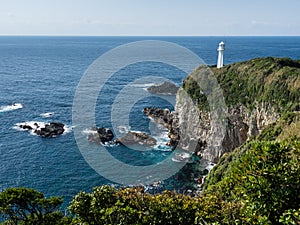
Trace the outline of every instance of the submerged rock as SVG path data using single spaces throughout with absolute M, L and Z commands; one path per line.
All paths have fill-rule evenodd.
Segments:
M 164 82 L 164 83 L 157 85 L 152 86 L 147 88 L 148 91 L 153 94 L 168 95 L 176 95 L 177 91 L 178 91 L 178 87 L 173 83 L 169 82 Z
M 136 144 L 144 146 L 153 146 L 157 144 L 157 140 L 147 134 L 142 132 L 139 132 L 129 131 L 126 135 L 122 137 L 115 140 L 115 143 L 117 143 L 125 145 L 134 145 Z

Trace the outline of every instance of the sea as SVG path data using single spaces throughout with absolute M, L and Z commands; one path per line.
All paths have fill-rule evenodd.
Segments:
M 42 192 L 47 196 L 63 196 L 66 206 L 79 191 L 90 192 L 93 187 L 105 184 L 118 185 L 118 178 L 126 177 L 121 167 L 105 158 L 97 157 L 97 163 L 102 165 L 102 169 L 110 171 L 109 175 L 103 174 L 86 158 L 78 144 L 74 132 L 75 126 L 72 121 L 74 114 L 73 104 L 75 95 L 80 83 L 94 61 L 108 52 L 123 45 L 139 41 L 151 40 L 169 42 L 184 47 L 197 55 L 208 65 L 215 65 L 217 60 L 217 48 L 220 41 L 225 41 L 224 63 L 229 64 L 259 57 L 288 57 L 294 59 L 300 59 L 300 37 L 124 37 L 100 37 L 20 36 L 0 36 L 0 191 L 10 187 L 27 187 L 36 189 Z M 115 133 L 122 134 L 130 130 L 149 133 L 149 124 L 153 122 L 143 114 L 143 108 L 148 107 L 168 108 L 173 111 L 175 98 L 171 96 L 169 100 L 158 95 L 148 96 L 134 100 L 128 112 L 128 123 L 112 128 L 112 108 L 119 93 L 126 87 L 133 86 L 138 93 L 146 93 L 149 86 L 157 84 L 150 79 L 146 82 L 133 82 L 145 76 L 159 77 L 167 79 L 179 86 L 187 75 L 183 70 L 158 62 L 140 62 L 121 68 L 104 84 L 95 104 L 95 126 L 115 129 Z M 164 144 L 168 141 L 167 131 L 161 127 L 152 134 L 158 141 L 154 147 L 136 150 L 125 146 L 109 143 L 98 147 L 108 152 L 111 157 L 124 164 L 129 165 L 138 170 L 147 170 L 148 166 L 158 164 L 172 154 L 172 149 Z M 44 124 L 51 122 L 60 122 L 65 124 L 65 133 L 60 136 L 49 138 L 40 137 L 31 132 L 20 129 L 19 124 Z M 84 141 L 92 131 L 88 125 L 82 132 L 82 137 Z M 85 150 L 97 148 L 95 143 L 88 143 Z M 149 170 L 145 172 L 149 177 L 158 175 Z M 132 94 L 127 94 L 125 99 L 135 98 Z M 142 180 L 140 185 L 145 185 Z

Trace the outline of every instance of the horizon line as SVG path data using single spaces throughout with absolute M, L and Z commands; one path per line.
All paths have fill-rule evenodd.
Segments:
M 300 35 L 103 35 L 75 34 L 0 34 L 0 37 L 225 37 L 274 37 L 300 37 Z

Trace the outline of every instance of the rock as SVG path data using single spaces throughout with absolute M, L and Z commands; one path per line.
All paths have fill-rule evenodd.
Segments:
M 98 128 L 97 131 L 98 134 L 102 143 L 111 141 L 114 137 L 114 135 L 112 131 L 108 128 Z
M 163 109 L 152 107 L 147 107 L 149 108 L 144 108 L 144 113 L 149 117 L 154 120 L 154 122 L 163 126 L 169 130 L 168 136 L 170 139 L 171 140 L 165 144 L 168 146 L 175 147 L 177 146 L 180 139 L 179 130 L 175 127 L 173 126 L 174 122 L 175 119 L 176 121 L 176 116 L 172 113 L 171 113 L 169 109 Z
M 45 127 L 43 127 L 39 129 L 34 130 L 34 134 L 35 133 L 40 136 L 45 137 L 51 137 L 63 134 L 65 130 L 64 127 L 65 125 L 61 123 L 56 122 L 52 122 L 49 124 L 45 124 Z
M 178 87 L 173 83 L 169 82 L 165 82 L 159 85 L 155 85 L 147 88 L 148 91 L 153 94 L 168 95 L 176 95 L 177 91 L 178 91 Z
M 170 128 L 170 124 L 172 124 L 172 116 L 169 109 L 163 109 L 152 107 L 147 107 L 149 108 L 144 108 L 143 112 L 149 117 L 155 121 L 157 123 L 164 126 L 165 127 L 169 129 Z
M 115 140 L 115 143 L 117 143 L 125 145 L 133 145 L 138 144 L 144 146 L 152 146 L 156 145 L 157 141 L 152 137 L 145 133 L 141 132 L 136 132 L 130 131 L 123 137 L 119 138 Z
M 163 126 L 169 130 L 168 136 L 170 139 L 171 140 L 165 144 L 168 146 L 176 147 L 178 145 L 180 138 L 179 132 L 178 128 L 173 124 L 176 124 L 177 118 L 175 114 L 173 112 L 171 113 L 169 109 L 163 109 L 152 107 L 147 107 L 149 108 L 144 108 L 144 113 L 149 117 L 154 120 L 154 122 Z
M 96 133 L 91 134 L 88 136 L 88 140 L 95 143 L 99 143 L 98 144 L 107 142 L 112 141 L 112 140 L 114 137 L 114 135 L 112 131 L 108 128 L 100 127 L 102 128 L 92 128 L 92 131 L 96 131 Z
M 32 130 L 33 128 L 29 125 L 25 124 L 25 125 L 20 124 L 22 125 L 19 125 L 20 128 L 28 130 Z

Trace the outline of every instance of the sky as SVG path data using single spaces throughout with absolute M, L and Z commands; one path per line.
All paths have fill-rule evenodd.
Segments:
M 0 35 L 84 35 L 91 36 L 300 36 L 300 0 L 186 0 L 0 0 Z

